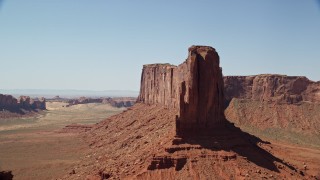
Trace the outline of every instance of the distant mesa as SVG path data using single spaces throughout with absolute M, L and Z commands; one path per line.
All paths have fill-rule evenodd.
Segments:
M 222 71 L 219 65 L 219 57 L 214 48 L 207 46 L 193 46 L 188 49 L 189 52 L 187 60 L 178 66 L 167 64 L 156 64 L 144 65 L 142 70 L 140 94 L 137 101 L 149 104 L 160 104 L 172 108 L 177 108 L 179 113 L 178 113 L 176 121 L 176 132 L 178 136 L 186 136 L 197 133 L 209 132 L 220 124 L 225 121 L 224 114 L 224 100 Z
M 311 81 L 307 78 L 302 76 L 291 76 L 271 74 L 261 74 L 263 75 L 247 76 L 228 76 L 224 77 L 225 97 L 228 104 L 233 98 L 248 99 L 255 100 L 263 102 L 271 102 L 279 104 L 297 104 L 303 102 L 311 102 L 313 103 L 320 102 L 320 82 L 315 82 Z
M 77 99 L 68 99 L 67 102 L 68 103 L 67 107 L 79 104 L 97 103 L 110 104 L 111 106 L 119 108 L 124 107 L 129 107 L 133 106 L 136 101 L 136 98 L 130 97 L 120 97 L 110 98 L 112 97 L 104 98 L 93 98 L 85 97 L 81 97 Z
M 18 113 L 23 114 L 29 111 L 45 110 L 46 108 L 46 99 L 44 98 L 37 98 L 33 99 L 28 96 L 21 96 L 17 99 L 10 95 L 6 95 L 0 94 L 0 110 L 4 111 L 8 111 L 14 113 Z
M 293 143 L 308 144 L 312 144 L 315 146 L 320 146 L 320 126 L 319 122 L 320 112 L 320 82 L 314 82 L 303 76 L 291 76 L 272 74 L 263 74 L 252 76 L 228 76 L 224 77 L 225 95 L 225 102 L 226 106 L 225 115 L 227 119 L 243 129 L 251 133 L 256 133 L 268 135 L 271 131 L 273 137 L 281 136 L 283 140 Z M 297 134 L 298 138 L 292 135 Z

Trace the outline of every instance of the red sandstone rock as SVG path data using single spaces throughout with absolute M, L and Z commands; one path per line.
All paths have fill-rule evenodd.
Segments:
M 141 79 L 141 88 L 138 103 L 127 111 L 112 117 L 95 125 L 87 132 L 83 134 L 86 140 L 90 145 L 90 153 L 77 167 L 77 174 L 72 173 L 64 179 L 78 179 L 82 177 L 102 179 L 108 178 L 113 179 L 243 179 L 248 177 L 252 179 L 258 179 L 270 177 L 277 179 L 284 179 L 288 178 L 297 179 L 310 179 L 310 176 L 303 174 L 294 166 L 282 160 L 288 157 L 287 153 L 279 159 L 270 153 L 272 148 L 271 144 L 244 132 L 225 120 L 223 113 L 224 90 L 221 70 L 219 66 L 219 56 L 212 47 L 206 47 L 194 46 L 189 49 L 189 56 L 185 62 L 178 66 L 163 64 L 144 65 Z M 254 89 L 263 94 L 262 98 L 270 97 L 273 91 L 260 87 L 266 83 L 258 80 Z M 247 95 L 248 86 L 244 86 L 240 84 L 235 84 L 244 89 L 240 91 L 234 90 L 233 92 L 243 96 Z M 198 135 L 204 132 L 212 132 L 204 136 Z M 267 88 L 272 87 L 268 79 Z M 253 98 L 260 98 L 259 92 Z M 288 153 L 288 146 L 283 152 Z M 178 123 L 176 129 L 174 129 L 175 123 Z M 223 122 L 224 126 L 218 126 Z M 261 104 L 258 100 L 254 102 Z M 177 114 L 176 122 L 174 121 Z
M 189 48 L 189 55 L 186 61 L 178 67 L 179 72 L 182 76 L 182 80 L 179 87 L 180 99 L 180 113 L 177 121 L 178 131 L 180 128 L 182 132 L 177 132 L 183 134 L 187 132 L 200 131 L 213 128 L 225 120 L 224 115 L 224 101 L 222 71 L 219 65 L 219 57 L 214 48 L 203 46 L 193 46 Z
M 138 98 L 138 101 L 148 104 L 161 104 L 167 107 L 173 108 L 177 108 L 179 112 L 177 119 L 177 134 L 182 135 L 187 133 L 205 131 L 213 128 L 225 120 L 223 110 L 224 112 L 224 101 L 222 71 L 219 65 L 219 57 L 214 48 L 206 46 L 193 46 L 189 48 L 189 54 L 187 60 L 178 66 L 174 66 L 169 64 L 158 64 L 144 65 L 142 73 L 140 94 Z
M 320 113 L 320 82 L 315 82 L 311 81 L 305 77 L 295 76 L 273 75 L 259 75 L 255 76 L 230 76 L 224 77 L 226 102 L 228 106 L 225 111 L 225 115 L 227 119 L 243 129 L 253 134 L 258 133 L 276 140 L 280 136 L 282 140 L 289 141 L 294 143 L 319 144 L 320 140 L 319 136 L 320 132 L 319 119 Z M 292 134 L 298 134 L 297 138 Z
M 297 76 L 273 75 L 259 75 L 255 76 L 228 76 L 224 77 L 225 95 L 227 102 L 230 102 L 232 98 L 248 99 L 262 101 L 293 104 L 298 103 L 303 101 L 316 102 L 320 102 L 320 82 L 315 82 L 311 81 L 305 77 Z
M 177 66 L 172 65 L 168 64 L 150 64 L 148 65 L 144 65 L 143 68 L 141 78 L 140 94 L 138 98 L 138 102 L 143 102 L 147 104 L 162 104 L 171 107 L 177 107 L 177 100 L 178 96 L 177 91 L 177 78 L 178 74 L 176 72 Z

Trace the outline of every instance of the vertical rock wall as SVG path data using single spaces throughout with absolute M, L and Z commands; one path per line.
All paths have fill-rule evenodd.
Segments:
M 219 124 L 225 120 L 223 110 L 224 112 L 224 95 L 223 90 L 224 88 L 221 68 L 219 66 L 219 57 L 214 48 L 206 46 L 193 46 L 189 48 L 189 52 L 187 60 L 178 66 L 175 66 L 167 64 L 157 64 L 145 65 L 142 70 L 140 94 L 138 98 L 138 101 L 148 104 L 160 104 L 170 108 L 176 108 L 178 112 L 176 124 L 177 126 L 177 135 L 182 136 L 206 131 L 210 131 Z
M 152 64 L 148 65 L 144 65 L 142 72 L 141 81 L 140 94 L 137 101 L 143 102 L 147 104 L 161 104 L 172 107 L 176 107 L 176 100 L 175 102 L 176 97 L 174 77 L 174 72 L 177 67 L 173 65 L 167 64 Z
M 225 120 L 224 115 L 224 94 L 223 92 L 224 88 L 222 75 L 222 71 L 219 65 L 219 57 L 214 48 L 202 46 L 193 46 L 189 48 L 189 55 L 187 60 L 179 66 L 180 72 L 182 79 L 181 83 L 179 87 L 180 96 L 180 113 L 176 123 L 181 131 L 177 134 L 194 133 L 201 132 L 213 128 Z
M 229 102 L 234 98 L 249 99 L 259 101 L 273 102 L 277 103 L 294 104 L 299 103 L 303 101 L 316 102 L 320 102 L 320 82 L 315 82 L 311 81 L 305 77 L 301 76 L 291 76 L 271 74 L 262 74 L 264 75 L 248 76 L 228 76 L 224 77 L 225 93 L 226 101 Z

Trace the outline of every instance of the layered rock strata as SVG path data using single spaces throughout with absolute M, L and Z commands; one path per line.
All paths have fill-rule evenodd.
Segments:
M 177 66 L 166 64 L 157 64 L 145 65 L 142 70 L 140 94 L 138 98 L 138 102 L 142 102 L 148 104 L 160 104 L 170 108 L 174 108 L 178 109 L 178 113 L 176 123 L 176 132 L 178 136 L 203 132 L 209 132 L 220 124 L 225 120 L 223 110 L 224 112 L 224 100 L 222 71 L 219 65 L 219 57 L 214 48 L 206 46 L 193 46 L 189 48 L 188 57 L 185 62 Z
M 319 119 L 320 111 L 320 82 L 314 82 L 302 76 L 290 76 L 271 74 L 264 74 L 253 76 L 228 76 L 224 77 L 225 93 L 227 107 L 225 111 L 225 115 L 227 119 L 248 132 L 257 135 L 263 135 L 272 139 L 276 139 L 279 137 L 286 141 L 297 144 L 311 144 L 318 147 L 320 143 Z
M 264 74 L 265 75 L 247 76 L 228 76 L 224 77 L 225 95 L 226 101 L 229 102 L 234 98 L 247 99 L 262 101 L 267 102 L 283 103 L 288 104 L 295 104 L 299 103 L 303 101 L 314 102 L 320 102 L 320 82 L 315 82 L 311 81 L 305 77 L 301 76 L 292 76 Z

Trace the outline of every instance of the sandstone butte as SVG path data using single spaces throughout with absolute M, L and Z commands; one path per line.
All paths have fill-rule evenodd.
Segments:
M 20 96 L 19 100 L 10 95 L 6 95 L 0 94 L 0 110 L 7 110 L 15 112 L 19 112 L 21 108 L 25 110 L 34 110 L 39 109 L 44 110 L 46 109 L 46 105 L 45 102 L 46 102 L 45 98 L 36 99 L 32 99 L 28 96 Z
M 189 48 L 189 54 L 187 60 L 178 66 L 163 64 L 157 64 L 145 65 L 142 70 L 140 94 L 137 101 L 147 104 L 161 104 L 169 108 L 177 108 L 179 113 L 178 113 L 176 121 L 177 135 L 182 136 L 195 133 L 206 132 L 210 132 L 211 129 L 225 121 L 224 114 L 224 102 L 222 70 L 219 66 L 219 57 L 214 48 L 206 46 L 193 46 Z
M 305 77 L 301 76 L 291 76 L 272 74 L 264 74 L 253 76 L 228 76 L 224 77 L 225 97 L 227 108 L 224 113 L 227 119 L 248 132 L 257 134 L 270 136 L 275 139 L 279 139 L 296 144 L 297 143 L 316 147 L 320 147 L 320 125 L 319 121 L 320 113 L 320 81 L 316 82 L 312 81 Z
M 262 100 L 273 99 L 274 95 L 281 98 L 281 102 L 297 102 L 305 97 L 292 94 L 290 89 L 284 97 L 272 90 L 260 89 L 261 83 L 269 87 L 274 87 L 262 81 L 254 89 L 245 76 L 240 82 L 240 78 L 223 78 L 221 69 L 219 65 L 219 56 L 214 48 L 206 46 L 191 46 L 188 51 L 188 56 L 185 62 L 177 66 L 166 64 L 155 64 L 145 65 L 142 70 L 140 94 L 136 104 L 123 113 L 113 116 L 87 129 L 81 133 L 86 142 L 91 145 L 87 156 L 67 175 L 63 179 L 106 179 L 312 179 L 319 168 L 316 162 L 308 161 L 308 171 L 304 170 L 298 165 L 286 160 L 290 147 L 282 149 L 245 132 L 236 127 L 225 118 L 224 112 L 225 104 L 231 103 L 229 98 L 235 96 L 249 98 L 255 98 Z M 274 152 L 282 154 L 281 158 L 275 157 Z M 239 94 L 235 88 L 244 88 Z M 317 95 L 312 99 L 317 99 Z
M 301 76 L 291 76 L 271 74 L 261 74 L 263 75 L 249 76 L 228 76 L 224 77 L 225 94 L 225 98 L 228 103 L 234 98 L 247 99 L 265 102 L 271 102 L 279 104 L 297 104 L 303 102 L 320 103 L 320 81 L 316 82 L 312 81 L 305 77 Z

